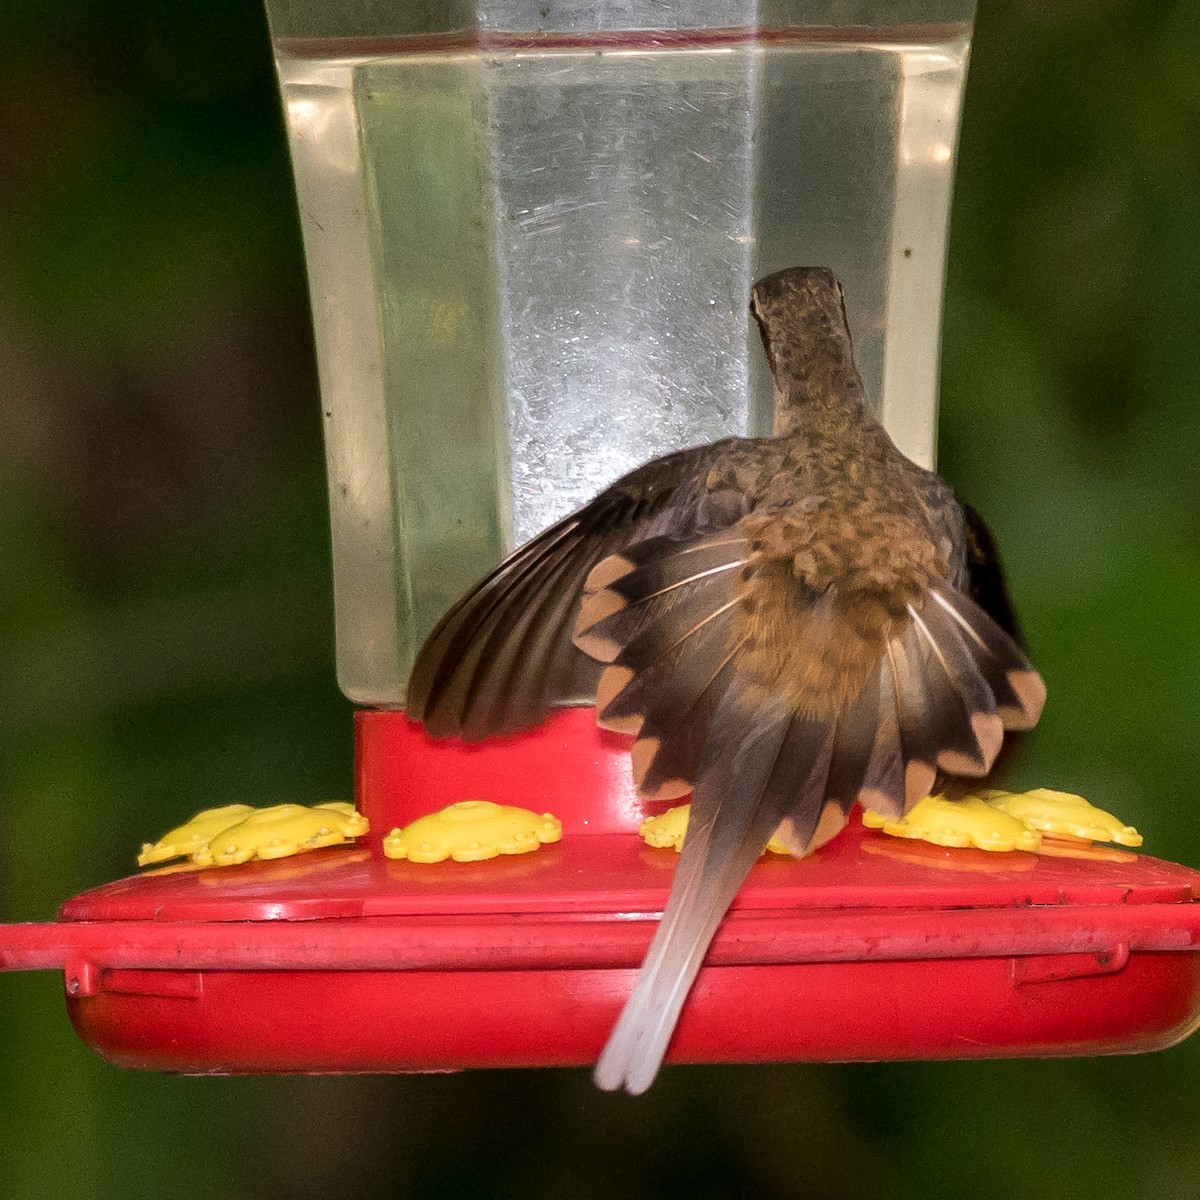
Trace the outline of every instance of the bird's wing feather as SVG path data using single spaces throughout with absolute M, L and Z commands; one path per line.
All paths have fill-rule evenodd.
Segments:
M 685 543 L 662 538 L 638 545 L 599 564 L 587 580 L 575 637 L 579 647 L 607 664 L 597 691 L 597 719 L 601 726 L 636 735 L 632 756 L 635 781 L 643 794 L 661 800 L 690 792 L 710 723 L 732 675 L 738 646 L 731 578 L 745 564 L 745 540 L 726 530 Z
M 470 741 L 534 726 L 556 704 L 589 702 L 594 696 L 600 668 L 571 642 L 582 585 L 597 563 L 632 543 L 663 535 L 686 536 L 735 520 L 743 513 L 735 497 L 706 491 L 704 480 L 708 465 L 724 450 L 727 441 L 676 453 L 630 473 L 588 504 L 519 548 L 449 609 L 422 645 L 409 681 L 405 709 L 435 737 L 458 736 Z
M 1015 608 L 1010 595 L 996 540 L 990 528 L 977 510 L 967 503 L 961 503 L 967 574 L 966 590 L 974 602 L 1024 650 L 1028 648 L 1018 621 Z

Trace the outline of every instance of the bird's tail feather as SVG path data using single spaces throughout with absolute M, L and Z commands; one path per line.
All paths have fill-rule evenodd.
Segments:
M 671 799 L 691 791 L 715 713 L 736 670 L 735 661 L 741 645 L 735 629 L 730 579 L 745 562 L 744 540 L 725 533 L 689 543 L 656 538 L 601 562 L 589 577 L 575 635 L 577 646 L 607 664 L 597 689 L 597 719 L 600 726 L 635 735 L 632 757 L 635 781 L 644 797 Z
M 966 596 L 949 588 L 932 589 L 919 605 L 908 605 L 907 620 L 887 640 L 880 684 L 882 698 L 874 752 L 860 798 L 865 806 L 885 815 L 899 815 L 930 793 L 941 775 L 986 777 L 1000 751 L 1005 731 L 1031 728 L 1040 716 L 1046 695 L 1044 684 L 1015 642 Z
M 740 688 L 733 684 L 726 692 L 713 719 L 713 733 L 700 764 L 689 828 L 668 904 L 631 995 L 595 1069 L 594 1078 L 600 1088 L 640 1094 L 650 1086 L 660 1066 L 682 1008 L 714 934 L 743 879 L 784 816 L 795 812 L 795 837 L 810 840 L 817 827 L 834 740 L 834 726 L 827 720 L 811 720 L 783 712 L 767 714 L 746 703 Z
M 985 612 L 966 595 L 951 588 L 941 588 L 931 592 L 923 611 L 928 626 L 937 636 L 940 631 L 948 644 L 957 637 L 993 692 L 997 712 L 1007 730 L 1028 730 L 1038 723 L 1046 698 L 1046 686 L 1015 641 Z

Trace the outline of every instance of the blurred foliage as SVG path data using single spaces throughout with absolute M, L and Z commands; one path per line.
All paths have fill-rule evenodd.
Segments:
M 46 919 L 65 896 L 128 871 L 140 840 L 201 806 L 349 795 L 349 711 L 333 684 L 327 533 L 316 394 L 299 242 L 264 22 L 256 0 L 218 0 L 200 7 L 131 0 L 118 13 L 91 0 L 7 0 L 0 24 L 0 917 Z M 985 0 L 979 18 L 962 140 L 944 338 L 942 469 L 996 526 L 1052 702 L 1023 772 L 1034 782 L 1075 788 L 1139 824 L 1153 853 L 1200 864 L 1200 831 L 1190 805 L 1200 785 L 1200 517 L 1193 464 L 1200 425 L 1200 6 L 1114 0 Z M 898 1197 L 1191 1197 L 1200 1190 L 1200 1135 L 1192 1128 L 1200 1042 L 1146 1059 L 669 1070 L 642 1102 L 595 1094 L 583 1071 L 390 1079 L 173 1079 L 112 1070 L 70 1036 L 56 976 L 0 977 L 0 1192 L 11 1200 L 66 1194 L 87 1197 L 481 1196 Z

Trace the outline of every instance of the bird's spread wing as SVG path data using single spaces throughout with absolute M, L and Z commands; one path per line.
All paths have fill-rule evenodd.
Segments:
M 584 580 L 597 562 L 633 541 L 664 533 L 683 536 L 736 521 L 744 511 L 735 498 L 704 487 L 706 469 L 729 443 L 720 442 L 667 456 L 626 476 L 586 505 L 518 549 L 467 593 L 441 618 L 420 651 L 408 684 L 405 709 L 435 736 L 477 740 L 534 726 L 557 704 L 591 702 L 600 668 L 572 645 L 572 633 Z
M 628 1004 L 595 1069 L 600 1087 L 641 1092 L 652 1082 L 709 943 L 744 877 L 776 828 L 795 854 L 803 854 L 841 829 L 854 802 L 899 814 L 929 793 L 938 770 L 977 777 L 987 774 L 1007 728 L 1028 728 L 1039 716 L 1045 689 L 1016 644 L 971 598 L 947 585 L 933 586 L 884 624 L 850 695 L 832 702 L 806 691 L 803 679 L 763 678 L 759 625 L 745 619 L 746 600 L 755 601 L 753 552 L 736 527 L 685 540 L 658 538 L 634 544 L 598 563 L 585 584 L 575 643 L 605 666 L 597 692 L 597 719 L 602 725 L 634 735 L 633 772 L 641 794 L 662 800 L 693 792 L 689 831 L 667 907 Z M 804 657 L 776 655 L 798 675 L 822 676 L 822 658 L 841 663 L 846 646 L 861 640 L 861 615 L 832 589 L 818 593 L 797 585 L 786 588 L 795 643 L 805 646 Z

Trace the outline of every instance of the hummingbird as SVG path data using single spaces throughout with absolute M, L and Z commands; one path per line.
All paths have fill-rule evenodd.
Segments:
M 884 815 L 899 816 L 938 786 L 989 774 L 1007 734 L 1035 726 L 1045 702 L 1045 685 L 1026 657 L 991 533 L 939 476 L 904 457 L 874 415 L 856 367 L 841 285 L 829 269 L 797 267 L 776 272 L 753 285 L 750 303 L 775 383 L 772 437 L 726 439 L 659 457 L 622 477 L 587 504 L 518 549 L 449 609 L 419 651 L 406 696 L 406 710 L 434 736 L 477 740 L 534 726 L 556 705 L 594 702 L 598 725 L 630 735 L 632 775 L 642 797 L 662 801 L 692 795 L 689 827 L 663 915 L 627 1002 L 594 1070 L 599 1088 L 642 1093 L 652 1084 L 711 940 L 743 880 L 775 832 L 799 858 L 841 831 L 855 803 Z

